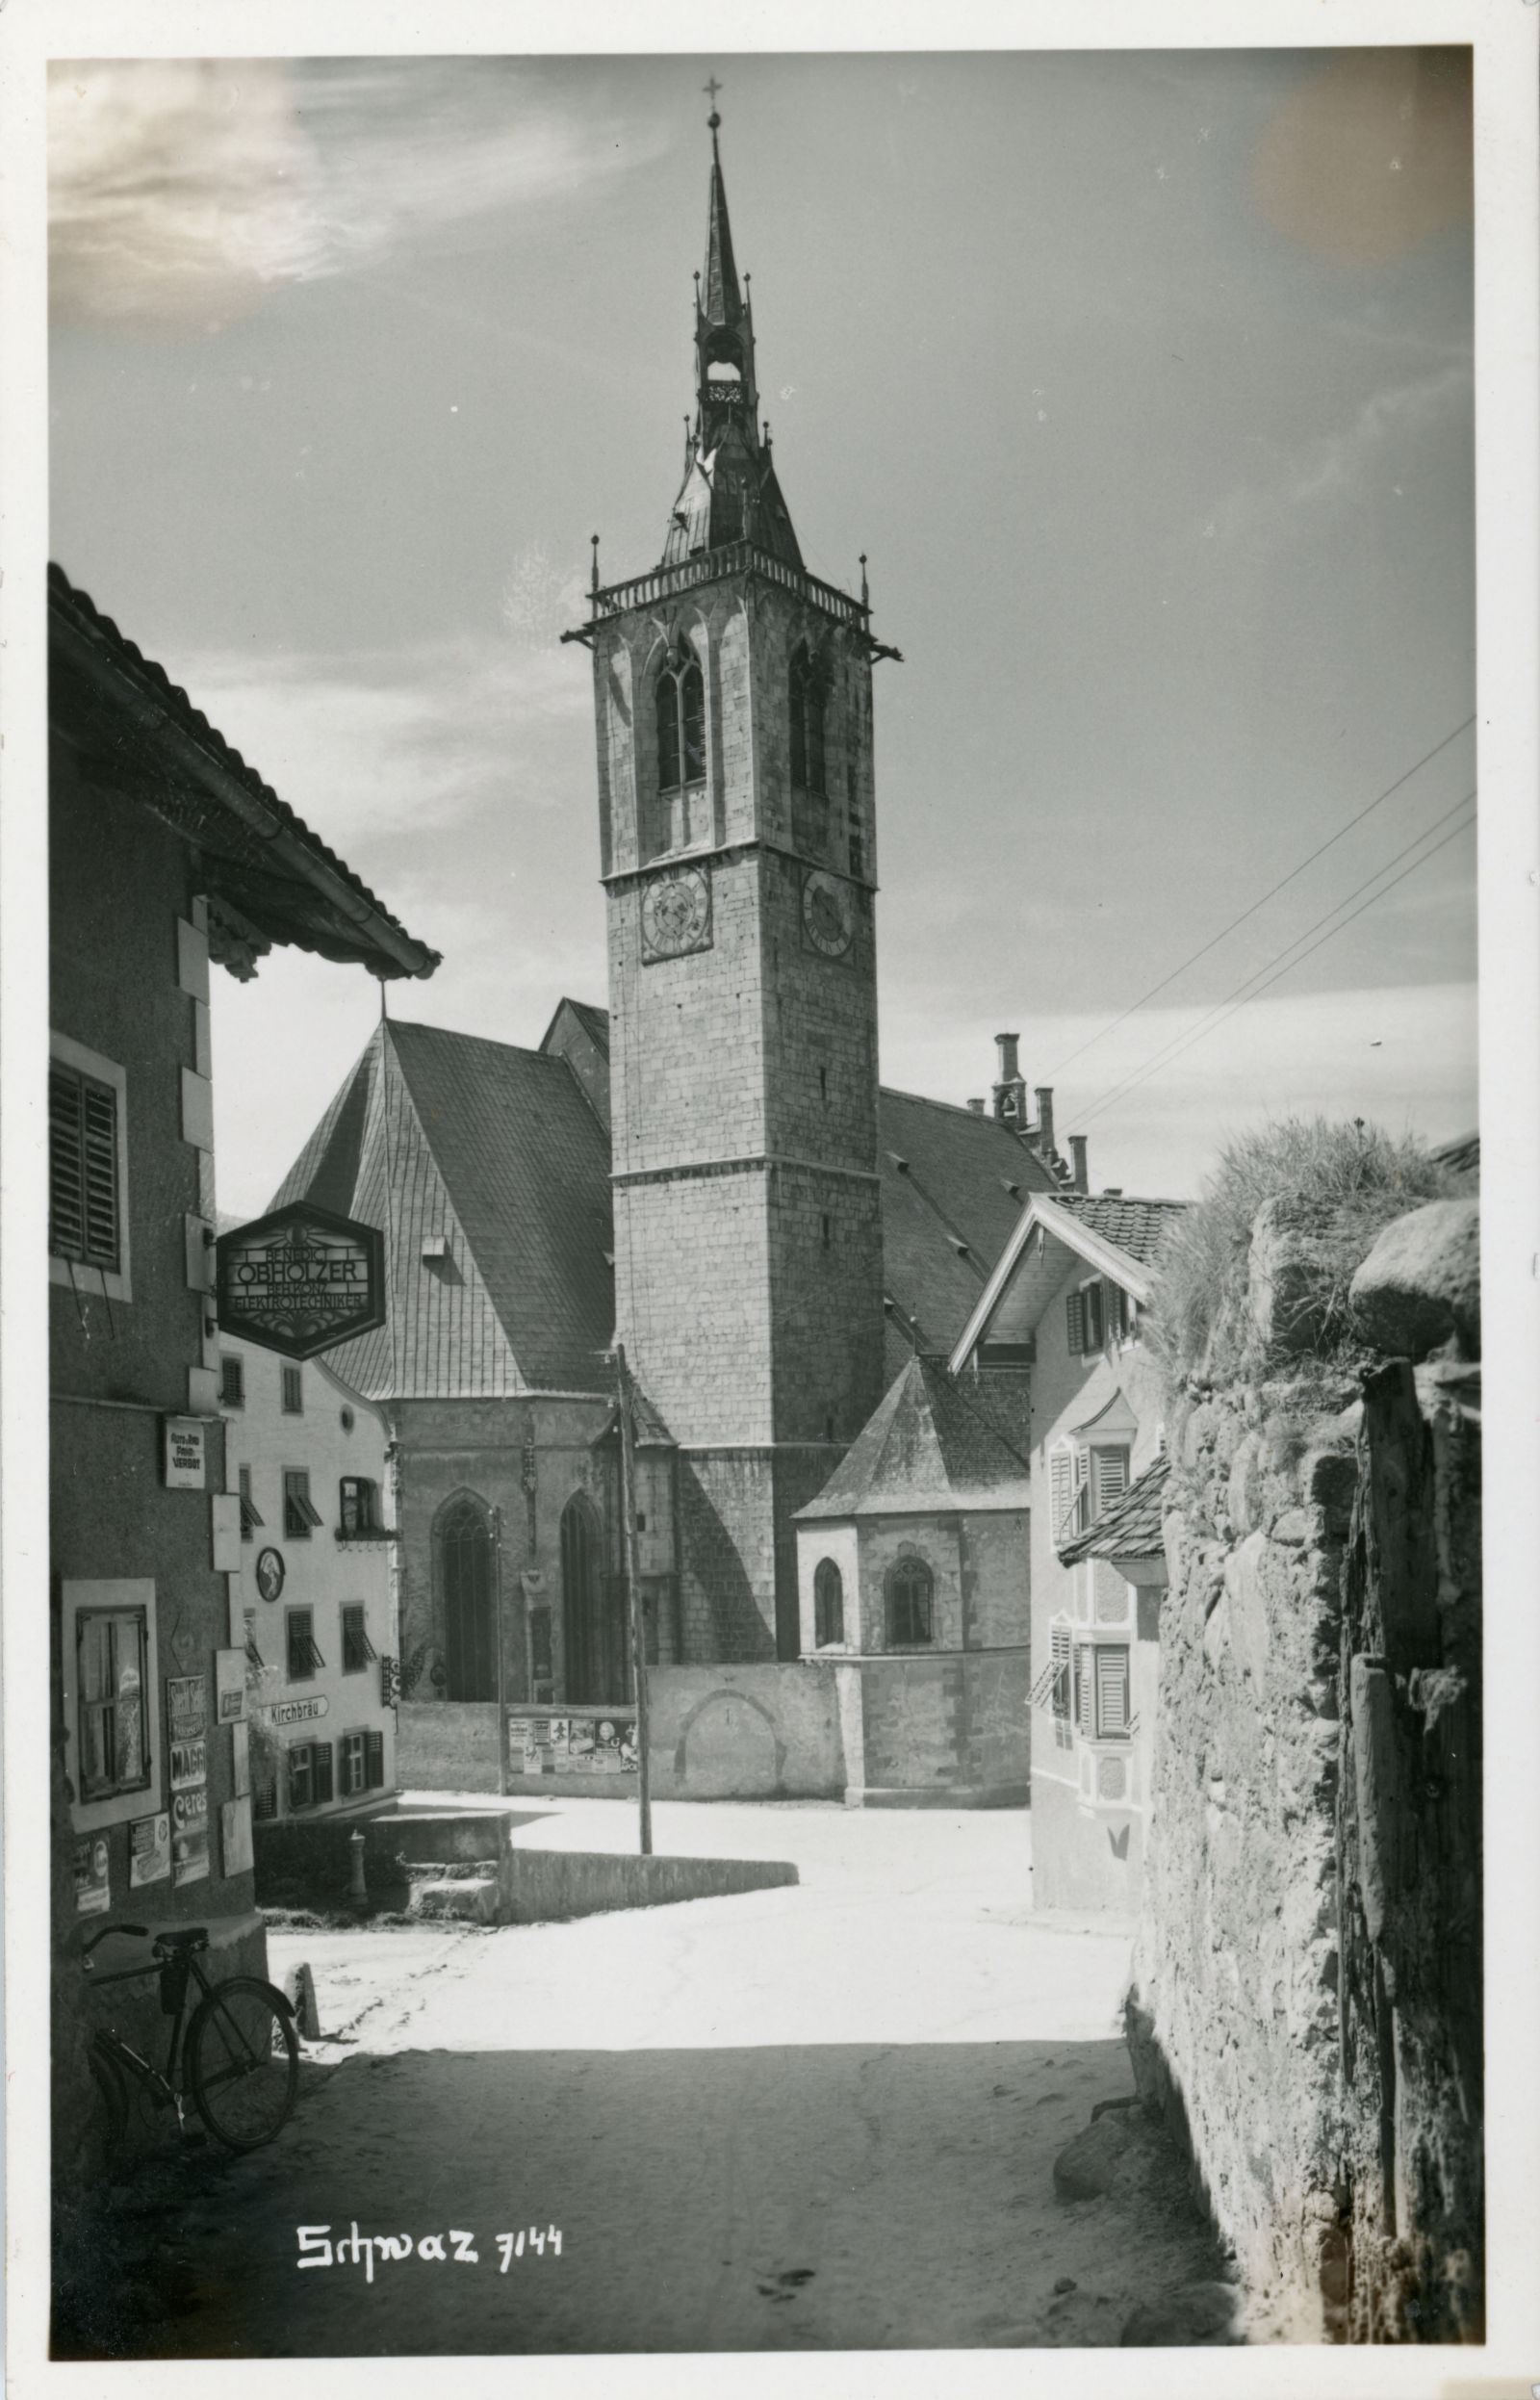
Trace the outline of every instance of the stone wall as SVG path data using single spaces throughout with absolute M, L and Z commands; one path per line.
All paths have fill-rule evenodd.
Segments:
M 1141 2085 L 1181 2120 L 1220 2229 L 1235 2250 L 1262 2326 L 1290 2339 L 1478 2340 L 1481 2323 L 1481 2086 L 1478 1370 L 1450 1357 L 1417 1370 L 1398 1359 L 1332 1392 L 1319 1379 L 1228 1390 L 1193 1386 L 1173 1411 L 1153 1820 L 1129 2027 Z
M 760 1665 L 681 1667 L 657 1671 L 649 1680 L 650 1726 L 654 1796 L 660 1798 L 841 1798 L 846 1777 L 833 1666 L 817 1665 Z

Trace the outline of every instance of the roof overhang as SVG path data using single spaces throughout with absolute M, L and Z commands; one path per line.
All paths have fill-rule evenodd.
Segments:
M 235 954 L 244 968 L 274 943 L 302 947 L 341 963 L 362 965 L 378 978 L 426 977 L 439 963 L 439 954 L 410 935 L 197 712 L 182 693 L 78 593 L 50 574 L 50 671 L 52 710 L 57 718 L 67 702 L 67 731 L 87 754 L 111 762 L 98 778 L 155 813 L 196 853 L 209 898 L 220 907 Z
M 1033 1194 L 1024 1208 L 947 1363 L 954 1376 L 968 1364 L 985 1339 L 1030 1241 L 1040 1227 L 1044 1239 L 1053 1239 L 1121 1288 L 1142 1306 L 1148 1304 L 1152 1287 L 1151 1272 L 1105 1237 L 1083 1225 L 1072 1211 L 1059 1206 L 1049 1195 Z

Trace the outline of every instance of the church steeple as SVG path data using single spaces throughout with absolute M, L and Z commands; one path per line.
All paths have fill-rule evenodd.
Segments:
M 800 568 L 801 555 L 774 470 L 768 427 L 759 426 L 752 308 L 736 271 L 718 140 L 721 119 L 713 106 L 708 121 L 712 145 L 705 269 L 695 281 L 696 410 L 688 435 L 684 479 L 672 511 L 662 564 L 672 565 L 741 540 Z M 713 100 L 718 87 L 713 78 L 706 88 Z

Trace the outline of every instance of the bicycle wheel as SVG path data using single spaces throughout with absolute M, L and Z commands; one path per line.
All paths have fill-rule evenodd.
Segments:
M 102 2106 L 106 2122 L 105 2144 L 107 2158 L 115 2159 L 121 2147 L 127 2124 L 128 2102 L 123 2074 L 112 2052 L 97 2041 L 92 2041 L 89 2050 L 89 2060 L 91 2074 Z
M 229 2149 L 242 2152 L 261 2147 L 275 2137 L 293 2109 L 298 2082 L 298 2042 L 286 2002 L 273 1987 L 256 1978 L 233 1977 L 214 1987 L 192 2017 L 186 2051 L 186 2082 L 197 2109 L 209 2130 Z

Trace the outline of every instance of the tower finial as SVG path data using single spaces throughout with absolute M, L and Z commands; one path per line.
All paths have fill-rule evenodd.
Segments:
M 715 105 L 717 94 L 723 87 L 712 73 L 706 86 L 702 88 L 710 99 L 712 104 L 707 123 L 714 136 L 719 127 L 721 120 Z

